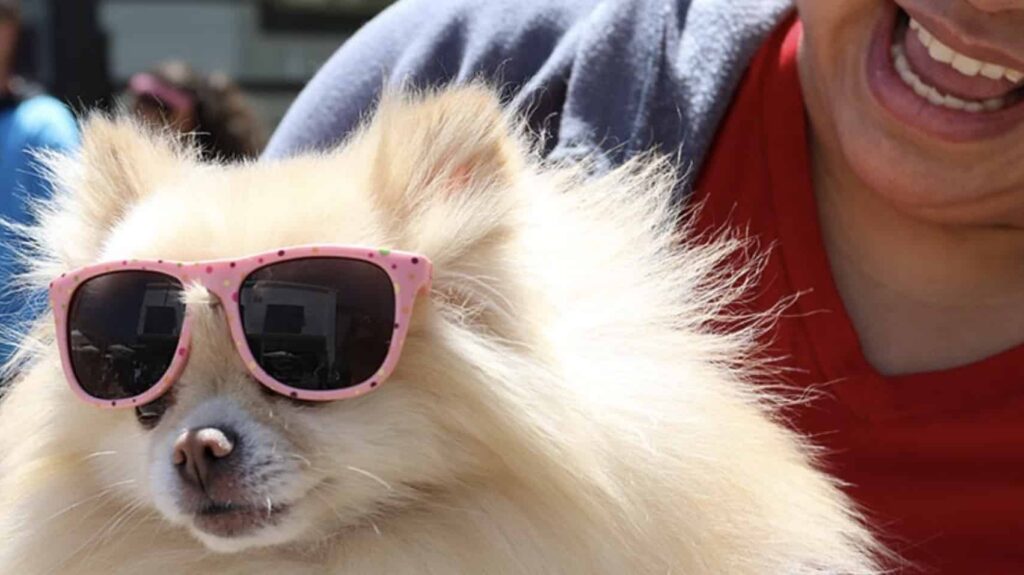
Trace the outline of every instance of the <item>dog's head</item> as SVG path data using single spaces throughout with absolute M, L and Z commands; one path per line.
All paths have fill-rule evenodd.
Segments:
M 76 400 L 63 381 L 55 348 L 43 353 L 26 381 L 46 383 L 27 393 L 49 396 L 37 402 L 62 449 L 86 457 L 92 480 L 127 501 L 151 506 L 169 521 L 185 527 L 212 550 L 231 552 L 258 546 L 314 541 L 343 530 L 371 526 L 376 519 L 405 511 L 473 479 L 487 457 L 490 400 L 479 382 L 488 368 L 486 346 L 474 333 L 510 343 L 525 336 L 524 309 L 515 312 L 517 276 L 508 253 L 515 229 L 525 154 L 495 99 L 484 89 L 469 88 L 425 97 L 386 96 L 373 120 L 335 152 L 286 161 L 235 166 L 201 166 L 187 149 L 124 120 L 93 118 L 84 125 L 84 146 L 78 156 L 53 162 L 60 189 L 55 202 L 46 208 L 37 237 L 46 255 L 36 272 L 40 278 L 91 263 L 135 258 L 186 261 L 240 257 L 268 250 L 311 243 L 388 246 L 427 254 L 435 264 L 434 291 L 418 299 L 405 348 L 395 372 L 379 390 L 352 400 L 306 404 L 270 392 L 251 378 L 231 341 L 221 302 L 198 285 L 186 286 L 185 297 L 193 315 L 191 352 L 182 374 L 163 398 L 135 410 L 101 410 Z M 182 456 L 202 460 L 201 477 L 182 471 Z

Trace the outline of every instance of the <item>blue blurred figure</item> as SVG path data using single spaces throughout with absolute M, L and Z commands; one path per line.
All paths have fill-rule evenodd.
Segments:
M 71 150 L 77 146 L 79 137 L 75 119 L 66 107 L 14 73 L 15 52 L 20 30 L 20 4 L 15 0 L 0 0 L 0 217 L 9 222 L 21 224 L 32 222 L 27 199 L 47 197 L 51 191 L 33 156 L 33 151 L 46 149 L 61 151 Z M 23 270 L 13 255 L 15 236 L 5 226 L 0 234 L 0 336 L 5 336 L 14 328 L 40 311 L 39 307 L 23 294 L 16 293 L 12 285 L 13 276 Z M 5 363 L 13 350 L 4 340 L 0 345 L 0 362 Z

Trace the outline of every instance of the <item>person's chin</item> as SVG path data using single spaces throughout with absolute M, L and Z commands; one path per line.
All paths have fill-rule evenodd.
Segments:
M 1024 86 L 1001 98 L 987 98 L 987 108 L 958 109 L 961 99 L 951 100 L 952 106 L 935 102 L 934 94 L 921 95 L 921 87 L 912 85 L 914 77 L 906 73 L 907 61 L 898 62 L 909 27 L 909 16 L 891 0 L 881 2 L 867 45 L 862 51 L 858 69 L 847 71 L 854 84 L 834 94 L 830 104 L 835 138 L 855 175 L 868 187 L 903 209 L 931 217 L 956 219 L 962 211 L 966 217 L 985 219 L 984 210 L 960 210 L 964 205 L 997 203 L 1013 185 L 1016 172 L 1018 187 L 1024 187 L 1024 169 L 1020 168 L 1019 152 L 1014 162 L 1013 152 L 1024 140 Z

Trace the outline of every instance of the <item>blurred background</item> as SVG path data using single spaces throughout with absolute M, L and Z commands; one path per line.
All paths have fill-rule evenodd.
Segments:
M 36 155 L 44 151 L 73 153 L 82 142 L 75 116 L 93 108 L 124 109 L 145 122 L 175 132 L 192 143 L 204 158 L 231 162 L 258 157 L 266 141 L 302 87 L 340 45 L 393 0 L 0 0 L 0 366 L 11 356 L 19 326 L 27 325 L 45 305 L 45 294 L 17 289 L 15 278 L 26 269 L 16 253 L 23 248 L 20 228 L 34 223 L 31 203 L 48 197 L 53 192 Z M 0 367 L 0 387 L 16 369 Z
M 78 110 L 96 105 L 110 106 L 117 94 L 122 94 L 134 74 L 152 69 L 169 60 L 181 60 L 202 74 L 223 73 L 241 89 L 266 133 L 271 132 L 306 81 L 346 38 L 393 0 L 22 0 L 22 26 L 17 67 L 20 74 L 41 84 L 50 94 Z

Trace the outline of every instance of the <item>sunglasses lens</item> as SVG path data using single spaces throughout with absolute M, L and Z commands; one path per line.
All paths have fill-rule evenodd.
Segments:
M 389 276 L 382 268 L 368 262 L 339 258 L 306 258 L 268 265 L 250 274 L 243 283 L 239 294 L 242 322 L 249 348 L 259 366 L 278 382 L 297 389 L 314 390 L 338 390 L 361 384 L 374 376 L 386 360 L 394 332 L 395 312 L 395 292 Z
M 153 387 L 168 370 L 177 348 L 184 316 L 181 283 L 175 278 L 154 272 L 124 271 L 101 275 L 85 281 L 74 292 L 68 318 L 68 337 L 72 369 L 79 384 L 88 395 L 103 400 L 120 400 L 141 395 Z

